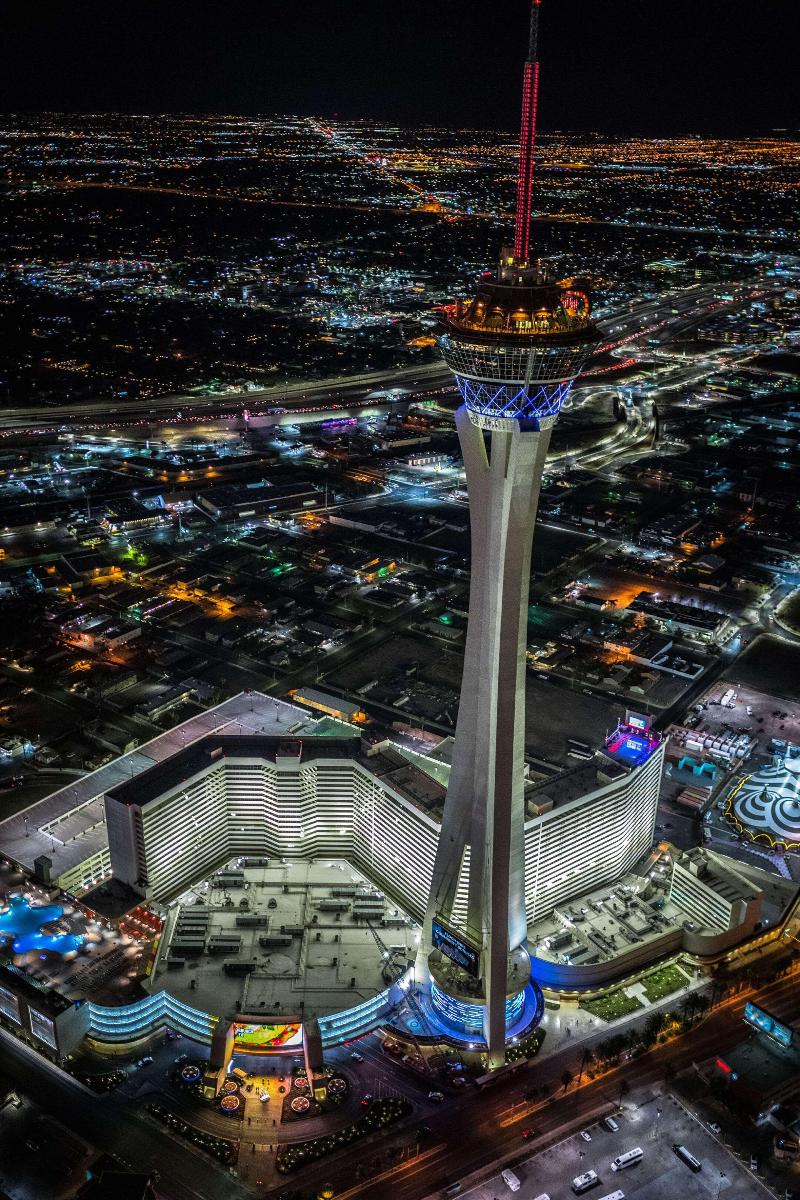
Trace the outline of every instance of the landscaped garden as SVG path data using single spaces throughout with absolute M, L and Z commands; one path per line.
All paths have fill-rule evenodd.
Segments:
M 235 1146 L 233 1142 L 209 1134 L 189 1124 L 170 1110 L 157 1103 L 152 1103 L 147 1106 L 148 1112 L 157 1120 L 175 1133 L 225 1164 L 231 1164 L 235 1158 Z
M 364 1116 L 352 1124 L 334 1133 L 304 1142 L 281 1145 L 276 1153 L 276 1168 L 280 1173 L 288 1174 L 311 1162 L 344 1148 L 402 1119 L 412 1111 L 412 1104 L 403 1098 L 395 1097 L 372 1102 Z
M 642 980 L 643 989 L 649 1002 L 655 1003 L 684 987 L 689 981 L 686 975 L 674 964 L 668 964 Z
M 594 1000 L 581 1000 L 581 1008 L 606 1021 L 611 1021 L 635 1013 L 643 1007 L 638 997 L 626 995 L 622 989 L 618 989 Z

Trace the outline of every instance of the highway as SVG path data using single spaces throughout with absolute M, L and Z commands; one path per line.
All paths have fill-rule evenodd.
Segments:
M 449 385 L 452 377 L 443 363 L 437 362 L 379 372 L 314 381 L 278 383 L 260 390 L 227 392 L 205 396 L 189 394 L 163 396 L 129 404 L 108 399 L 65 405 L 61 407 L 5 408 L 0 415 L 0 431 L 37 432 L 41 430 L 67 428 L 76 423 L 107 427 L 158 420 L 162 416 L 178 416 L 183 420 L 240 417 L 244 408 L 254 417 L 266 415 L 302 414 L 304 410 L 317 411 L 317 420 L 329 410 L 350 405 L 364 405 L 371 393 L 395 388 L 422 393 Z
M 268 388 L 207 395 L 168 395 L 127 404 L 112 399 L 27 408 L 5 408 L 0 415 L 0 434 L 56 432 L 83 425 L 98 428 L 119 428 L 139 424 L 157 424 L 161 418 L 186 422 L 240 419 L 245 408 L 257 424 L 320 420 L 341 410 L 388 406 L 386 398 L 374 397 L 375 393 L 401 389 L 400 398 L 418 397 L 443 389 L 452 390 L 452 376 L 441 361 L 382 371 L 315 381 L 277 382 Z M 638 302 L 623 314 L 606 318 L 601 327 L 608 340 L 599 348 L 604 351 L 620 349 L 642 339 L 652 337 L 662 342 L 724 310 L 729 311 L 779 287 L 757 289 L 750 280 L 727 288 L 733 299 L 726 301 L 716 297 L 720 287 L 699 286 Z M 588 378 L 575 386 L 579 389 L 596 386 Z M 680 384 L 679 368 L 669 383 L 673 386 Z
M 64 191 L 97 190 L 164 195 L 187 199 L 197 199 L 225 204 L 241 204 L 275 208 L 376 213 L 404 216 L 415 215 L 461 221 L 486 221 L 507 226 L 513 224 L 514 214 L 496 210 L 451 211 L 447 204 L 395 174 L 398 183 L 414 194 L 417 203 L 399 204 L 379 204 L 349 200 L 293 199 L 206 190 L 194 187 L 179 187 L 167 185 L 89 180 L 51 180 L 48 185 L 51 189 Z M 745 239 L 764 243 L 794 241 L 791 233 L 780 233 L 774 230 L 732 230 L 719 227 L 680 225 L 595 217 L 569 212 L 537 213 L 532 218 L 533 224 L 586 225 L 629 230 L 633 229 L 684 235 L 710 234 L 717 238 Z

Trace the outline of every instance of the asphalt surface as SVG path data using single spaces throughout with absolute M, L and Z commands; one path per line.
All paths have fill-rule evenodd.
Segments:
M 143 1118 L 131 1102 L 112 1093 L 98 1096 L 34 1051 L 0 1029 L 0 1061 L 4 1077 L 10 1080 L 18 1091 L 86 1142 L 104 1152 L 113 1154 L 136 1169 L 160 1172 L 163 1193 L 172 1200 L 235 1200 L 248 1194 L 225 1168 L 206 1155 L 173 1137 L 153 1121 Z M 4 1173 L 0 1163 L 0 1181 Z
M 678 1071 L 730 1049 L 749 1034 L 742 1020 L 745 993 L 719 1006 L 690 1033 L 617 1068 L 601 1078 L 565 1092 L 559 1079 L 566 1067 L 577 1077 L 580 1055 L 587 1042 L 568 1047 L 539 1064 L 534 1063 L 505 1084 L 500 1083 L 477 1096 L 471 1091 L 445 1103 L 437 1113 L 422 1118 L 431 1130 L 418 1150 L 393 1167 L 388 1162 L 384 1146 L 365 1147 L 361 1161 L 371 1165 L 377 1150 L 385 1151 L 373 1177 L 361 1183 L 353 1180 L 353 1161 L 331 1161 L 297 1175 L 297 1186 L 312 1188 L 328 1181 L 334 1188 L 337 1200 L 418 1200 L 439 1194 L 444 1185 L 482 1173 L 492 1174 L 562 1140 L 566 1135 L 617 1109 L 622 1081 L 633 1091 L 662 1083 L 668 1065 Z M 800 990 L 797 977 L 788 977 L 760 991 L 756 1000 L 780 1019 L 795 1020 L 800 1014 Z M 531 1105 L 524 1101 L 524 1090 L 547 1083 L 554 1091 L 545 1103 Z M 532 1126 L 537 1132 L 535 1140 L 523 1141 L 521 1130 Z M 604 1029 L 589 1040 L 588 1045 L 607 1038 L 611 1031 Z M 408 1144 L 413 1138 L 408 1134 L 396 1140 Z

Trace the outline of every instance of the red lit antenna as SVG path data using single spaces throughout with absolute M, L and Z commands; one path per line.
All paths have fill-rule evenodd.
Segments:
M 539 85 L 538 30 L 540 0 L 532 0 L 528 55 L 524 69 L 516 207 L 514 246 L 514 260 L 519 265 L 527 264 L 529 255 L 535 142 Z

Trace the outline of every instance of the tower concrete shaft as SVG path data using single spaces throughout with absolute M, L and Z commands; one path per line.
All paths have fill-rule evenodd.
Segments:
M 480 951 L 485 1035 L 490 1060 L 495 1066 L 504 1061 L 506 1030 L 506 999 L 527 984 L 526 956 L 512 961 L 513 952 L 524 946 L 526 935 L 524 840 L 524 709 L 528 602 L 533 530 L 552 420 L 538 430 L 524 430 L 515 422 L 488 435 L 463 406 L 455 418 L 465 465 L 470 504 L 472 559 L 468 629 L 453 761 L 435 867 L 426 930 L 437 917 L 452 923 L 461 866 L 469 847 L 469 875 L 465 933 Z
M 530 566 L 537 505 L 551 431 L 574 382 L 599 339 L 592 321 L 587 279 L 552 280 L 546 263 L 528 259 L 538 83 L 538 0 L 531 0 L 530 37 L 525 71 L 514 248 L 502 249 L 497 274 L 482 276 L 472 297 L 444 307 L 437 340 L 464 402 L 456 418 L 467 478 L 472 534 L 470 605 L 460 703 L 450 776 L 417 969 L 419 981 L 430 985 L 430 1006 L 449 1030 L 469 1041 L 482 1029 L 491 1067 L 504 1063 L 507 1028 L 517 1021 L 523 1029 L 530 964 L 526 943 L 524 817 L 525 670 Z

